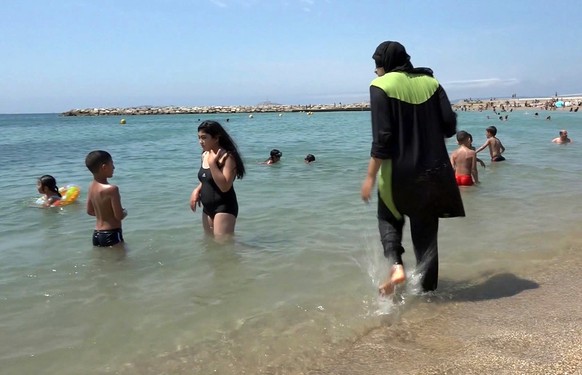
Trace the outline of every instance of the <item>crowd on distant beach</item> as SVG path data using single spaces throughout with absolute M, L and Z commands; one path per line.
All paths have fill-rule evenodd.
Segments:
M 453 104 L 453 109 L 461 111 L 486 111 L 492 109 L 496 112 L 497 108 L 501 112 L 510 112 L 514 110 L 523 110 L 540 109 L 552 111 L 558 110 L 572 112 L 577 112 L 582 105 L 582 97 L 574 97 L 560 98 L 556 96 L 552 98 L 542 98 L 520 99 L 514 98 L 510 99 L 503 99 L 491 98 L 488 100 L 467 98 L 458 103 Z

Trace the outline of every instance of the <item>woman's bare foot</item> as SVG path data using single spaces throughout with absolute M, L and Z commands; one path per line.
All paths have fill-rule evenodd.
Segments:
M 391 295 L 394 291 L 395 286 L 402 283 L 406 280 L 406 275 L 404 270 L 403 265 L 397 265 L 393 265 L 390 269 L 390 272 L 384 283 L 379 286 L 379 292 L 382 297 L 386 296 Z

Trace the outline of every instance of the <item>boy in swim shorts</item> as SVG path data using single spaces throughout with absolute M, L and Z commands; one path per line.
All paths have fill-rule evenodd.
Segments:
M 500 140 L 496 138 L 497 130 L 495 126 L 490 126 L 486 128 L 486 135 L 487 139 L 484 145 L 483 145 L 474 152 L 478 153 L 487 147 L 489 147 L 490 154 L 492 163 L 506 160 L 501 154 L 505 151 L 505 147 L 502 144 Z
M 96 217 L 96 224 L 92 239 L 93 246 L 100 247 L 109 247 L 124 243 L 123 242 L 121 221 L 127 216 L 127 211 L 122 207 L 119 189 L 117 186 L 109 183 L 107 178 L 111 178 L 115 169 L 111 155 L 107 151 L 97 150 L 89 153 L 86 158 L 86 165 L 93 175 L 93 180 L 89 185 L 87 201 L 87 211 L 88 215 Z
M 479 183 L 476 165 L 476 152 L 470 148 L 471 144 L 471 136 L 465 131 L 459 131 L 456 136 L 459 148 L 451 154 L 450 159 L 452 165 L 455 171 L 455 176 L 458 186 L 471 186 L 475 183 Z

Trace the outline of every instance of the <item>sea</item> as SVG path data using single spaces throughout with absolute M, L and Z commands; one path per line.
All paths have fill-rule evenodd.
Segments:
M 467 217 L 441 220 L 439 233 L 440 285 L 436 293 L 420 294 L 408 224 L 404 227 L 404 261 L 409 280 L 392 298 L 379 298 L 377 287 L 389 268 L 382 254 L 376 219 L 376 196 L 366 205 L 359 196 L 370 155 L 371 129 L 369 112 L 222 114 L 144 116 L 112 117 L 64 117 L 58 114 L 0 115 L 0 284 L 0 373 L 9 374 L 307 374 L 376 328 L 406 322 L 407 337 L 387 337 L 391 345 L 414 347 L 415 329 L 435 323 L 430 319 L 491 275 L 534 272 L 537 267 L 570 253 L 570 244 L 582 222 L 582 145 L 582 113 L 531 110 L 506 111 L 507 121 L 500 121 L 494 112 L 458 112 L 458 129 L 470 132 L 477 148 L 485 142 L 485 127 L 495 125 L 506 149 L 504 162 L 490 163 L 487 150 L 479 154 L 487 166 L 479 167 L 480 185 L 460 189 Z M 235 140 L 244 159 L 247 175 L 234 183 L 240 206 L 234 242 L 220 245 L 203 233 L 200 211 L 191 212 L 188 199 L 197 182 L 201 151 L 197 138 L 197 124 L 206 119 L 218 120 Z M 87 153 L 98 148 L 112 153 L 116 169 L 111 182 L 118 185 L 128 216 L 123 222 L 126 250 L 92 248 L 91 239 L 95 219 L 85 214 L 86 191 L 92 177 L 83 162 Z M 58 186 L 73 184 L 82 187 L 79 201 L 64 207 L 42 209 L 37 206 L 36 180 L 45 173 L 55 176 Z M 262 164 L 273 147 L 283 151 L 281 162 L 271 166 Z M 567 129 L 574 143 L 563 145 L 551 143 L 561 129 Z M 315 154 L 316 163 L 304 164 L 307 153 Z M 446 142 L 451 153 L 457 146 L 453 137 Z

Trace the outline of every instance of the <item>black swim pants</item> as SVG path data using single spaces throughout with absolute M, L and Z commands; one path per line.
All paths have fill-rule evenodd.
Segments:
M 110 247 L 122 242 L 123 242 L 122 229 L 118 228 L 119 229 L 103 230 L 94 230 L 92 240 L 93 246 L 100 247 Z

